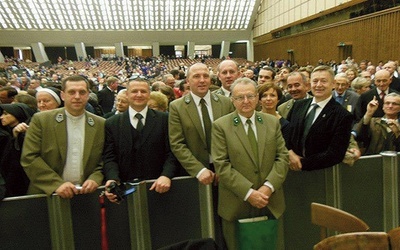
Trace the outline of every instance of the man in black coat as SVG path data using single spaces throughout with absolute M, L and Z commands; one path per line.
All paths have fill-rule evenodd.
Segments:
M 301 171 L 305 170 L 309 171 L 331 167 L 336 164 L 340 163 L 343 159 L 349 144 L 350 134 L 353 121 L 353 115 L 336 102 L 332 95 L 332 91 L 334 84 L 334 74 L 332 69 L 328 66 L 319 66 L 313 70 L 311 77 L 311 89 L 313 94 L 313 98 L 296 101 L 287 118 L 290 122 L 290 135 L 287 147 L 289 151 L 290 169 L 296 171 Z M 315 112 L 313 116 L 308 114 Z M 311 125 L 307 126 L 308 120 Z
M 168 114 L 150 109 L 148 108 L 147 104 L 150 94 L 150 88 L 147 82 L 140 80 L 134 80 L 128 83 L 127 95 L 130 106 L 127 111 L 121 114 L 115 115 L 107 119 L 105 127 L 106 132 L 105 143 L 103 158 L 104 165 L 103 172 L 107 181 L 105 186 L 109 186 L 113 182 L 122 182 L 136 180 L 157 179 L 150 189 L 160 193 L 166 192 L 170 189 L 171 183 L 171 178 L 175 176 L 178 170 L 179 165 L 174 155 L 170 150 L 168 135 Z M 116 196 L 110 193 L 106 192 L 107 197 L 111 202 L 116 202 Z
M 109 77 L 106 82 L 106 87 L 101 90 L 97 93 L 98 100 L 98 104 L 102 107 L 103 111 L 104 114 L 109 112 L 113 109 L 116 95 L 117 95 L 118 82 L 119 82 L 118 78 L 114 77 Z

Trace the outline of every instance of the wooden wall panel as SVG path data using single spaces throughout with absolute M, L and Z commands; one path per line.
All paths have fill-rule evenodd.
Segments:
M 340 22 L 335 24 L 322 27 L 299 34 L 257 43 L 258 38 L 255 38 L 254 51 L 255 61 L 260 61 L 269 58 L 274 59 L 288 59 L 287 49 L 294 49 L 294 58 L 300 65 L 304 65 L 308 62 L 315 65 L 321 57 L 325 62 L 332 59 L 338 62 L 346 58 L 339 58 L 339 43 L 343 42 L 347 45 L 352 45 L 352 57 L 358 62 L 365 59 L 370 60 L 376 65 L 378 61 L 395 60 L 400 60 L 400 7 L 398 7 L 369 15 Z

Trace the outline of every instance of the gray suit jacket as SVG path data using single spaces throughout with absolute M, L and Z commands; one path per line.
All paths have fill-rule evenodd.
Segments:
M 21 158 L 21 164 L 30 180 L 30 185 L 28 189 L 28 194 L 45 193 L 50 196 L 59 186 L 65 182 L 62 178 L 67 154 L 67 134 L 65 108 L 60 108 L 53 110 L 36 113 L 32 118 L 29 129 L 27 131 L 23 146 Z M 83 158 L 83 175 L 81 180 L 81 184 L 88 179 L 93 180 L 100 185 L 103 179 L 101 171 L 102 166 L 101 161 L 105 136 L 104 127 L 105 119 L 101 117 L 94 115 L 86 111 L 85 134 Z
M 209 166 L 209 154 L 207 150 L 207 146 L 205 137 L 201 122 L 196 105 L 191 95 L 189 94 L 172 102 L 169 107 L 169 135 L 171 150 L 184 168 L 192 176 L 196 176 L 201 169 Z M 211 102 L 214 120 L 233 111 L 233 106 L 230 99 L 224 96 L 211 93 Z
M 212 154 L 216 172 L 220 176 L 219 185 L 219 197 L 218 212 L 221 217 L 228 221 L 234 221 L 238 219 L 251 217 L 260 216 L 258 209 L 252 206 L 249 202 L 245 202 L 244 199 L 250 188 L 257 189 L 261 187 L 265 181 L 269 181 L 273 186 L 275 191 L 270 198 L 268 208 L 276 218 L 280 217 L 284 211 L 285 207 L 284 197 L 282 186 L 287 174 L 289 165 L 288 158 L 288 152 L 285 146 L 285 142 L 281 133 L 279 120 L 271 115 L 258 112 L 256 112 L 256 121 L 258 148 L 259 164 L 256 163 L 246 132 L 236 111 L 217 120 L 213 123 L 212 136 Z
M 354 115 L 354 111 L 356 106 L 359 98 L 359 95 L 351 90 L 346 90 L 343 98 L 343 102 L 342 107 L 343 107 L 348 111 Z M 334 90 L 332 91 L 332 95 L 334 99 L 336 98 L 336 94 Z

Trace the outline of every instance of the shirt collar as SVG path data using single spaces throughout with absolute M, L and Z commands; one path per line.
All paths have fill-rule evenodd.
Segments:
M 254 111 L 252 116 L 249 118 L 243 116 L 239 114 L 238 115 L 241 120 L 242 124 L 245 126 L 247 119 L 250 119 L 253 125 L 254 123 L 255 125 L 255 111 Z
M 319 104 L 317 105 L 322 109 L 325 107 L 328 102 L 332 99 L 332 95 L 326 99 L 322 101 L 318 102 L 315 101 L 315 97 L 313 97 L 313 99 L 311 103 L 311 105 L 315 104 Z
M 138 112 L 135 110 L 134 110 L 130 105 L 128 110 L 130 119 L 130 120 L 134 120 L 133 119 L 137 113 L 140 113 L 146 121 L 147 110 L 148 112 L 148 106 L 147 106 L 142 110 L 139 112 Z
M 194 101 L 197 106 L 201 105 L 200 104 L 200 100 L 203 99 L 206 101 L 207 106 L 211 104 L 211 95 L 209 90 L 206 95 L 204 97 L 200 97 L 196 95 L 191 92 L 189 93 L 191 94 Z

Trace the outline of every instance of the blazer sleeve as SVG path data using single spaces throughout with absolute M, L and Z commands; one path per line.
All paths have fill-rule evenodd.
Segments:
M 164 151 L 166 155 L 164 164 L 163 165 L 163 170 L 161 174 L 161 176 L 165 176 L 171 179 L 172 178 L 178 175 L 178 172 L 180 165 L 174 154 L 172 153 L 169 140 L 168 131 L 168 116 L 170 115 L 163 113 L 162 122 L 162 130 L 166 129 L 164 141 L 164 146 L 165 150 Z
M 188 173 L 192 176 L 196 176 L 200 170 L 205 167 L 193 154 L 187 144 L 187 141 L 185 137 L 184 130 L 182 127 L 181 117 L 178 110 L 179 108 L 179 101 L 181 100 L 176 100 L 170 104 L 169 113 L 169 137 L 171 149 L 173 153 Z M 185 119 L 189 119 L 188 117 Z
M 115 139 L 118 135 L 114 135 L 114 133 L 118 133 L 118 125 L 116 124 L 119 120 L 122 116 L 115 116 L 106 120 L 105 125 L 105 140 L 102 158 L 103 160 L 103 172 L 105 179 L 105 181 L 109 180 L 113 180 L 120 181 L 118 163 L 118 152 L 117 143 Z

